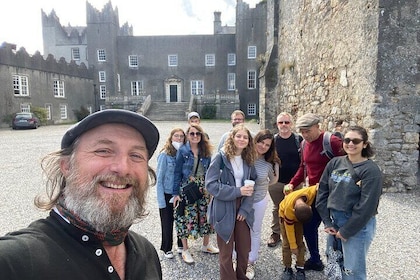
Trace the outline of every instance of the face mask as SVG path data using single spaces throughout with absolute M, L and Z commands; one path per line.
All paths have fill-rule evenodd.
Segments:
M 182 145 L 184 143 L 180 142 L 172 141 L 172 144 L 176 150 L 180 150 L 179 149 Z

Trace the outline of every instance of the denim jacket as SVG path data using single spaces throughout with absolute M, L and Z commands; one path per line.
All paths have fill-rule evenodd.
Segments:
M 186 182 L 190 175 L 193 175 L 194 169 L 193 171 L 194 163 L 194 155 L 191 149 L 189 142 L 188 141 L 185 145 L 181 146 L 177 153 L 175 163 L 174 177 L 173 190 L 173 195 L 180 195 L 180 188 L 184 182 Z M 200 154 L 200 161 L 202 165 L 204 170 L 205 175 L 210 164 L 211 157 L 202 157 Z
M 157 179 L 156 186 L 157 196 L 158 208 L 166 208 L 165 194 L 172 194 L 174 178 L 175 160 L 176 156 L 171 156 L 164 152 L 163 152 L 158 155 L 157 162 L 157 171 L 156 169 Z

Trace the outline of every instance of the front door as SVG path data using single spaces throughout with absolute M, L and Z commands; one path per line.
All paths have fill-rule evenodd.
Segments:
M 170 102 L 178 102 L 178 96 L 177 98 L 178 92 L 177 85 L 171 85 L 169 86 L 170 96 Z

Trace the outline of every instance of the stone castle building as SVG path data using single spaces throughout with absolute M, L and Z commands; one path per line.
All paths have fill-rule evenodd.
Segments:
M 181 111 L 181 118 L 185 120 L 185 114 L 192 106 L 199 107 L 198 101 L 214 103 L 215 99 L 224 99 L 225 106 L 218 106 L 218 118 L 229 117 L 232 111 L 239 108 L 245 112 L 248 118 L 258 118 L 259 86 L 258 76 L 259 72 L 259 56 L 264 54 L 266 49 L 265 38 L 267 6 L 264 2 L 250 9 L 248 4 L 238 0 L 235 26 L 222 26 L 221 12 L 214 12 L 214 34 L 208 35 L 160 36 L 133 36 L 133 28 L 127 23 L 119 25 L 118 8 L 113 9 L 110 1 L 101 11 L 97 10 L 88 2 L 86 3 L 87 25 L 83 27 L 61 26 L 59 19 L 53 10 L 49 15 L 42 12 L 43 40 L 45 53 L 50 53 L 57 57 L 63 57 L 68 61 L 83 63 L 94 69 L 93 82 L 97 91 L 97 101 L 100 108 L 122 108 L 138 111 L 149 95 L 152 104 L 167 104 L 171 110 L 172 119 L 177 119 L 177 113 L 172 109 L 178 104 L 184 104 L 177 108 Z M 160 112 L 152 119 L 158 119 Z

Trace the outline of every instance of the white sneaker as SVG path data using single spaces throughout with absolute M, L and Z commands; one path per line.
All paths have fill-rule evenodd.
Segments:
M 182 254 L 183 250 L 183 247 L 178 247 L 177 252 L 178 254 Z
M 185 263 L 189 264 L 193 264 L 194 262 L 194 260 L 188 250 L 188 249 L 184 250 L 183 250 L 182 254 L 182 258 Z
M 253 279 L 255 275 L 255 271 L 254 266 L 253 264 L 248 264 L 246 271 L 246 277 L 249 279 Z
M 202 245 L 201 250 L 203 252 L 211 254 L 217 254 L 219 253 L 219 249 L 216 247 L 215 247 L 209 243 L 207 246 Z
M 236 271 L 237 265 L 237 263 L 236 259 L 232 259 L 233 270 Z
M 164 257 L 168 259 L 172 259 L 174 256 L 172 251 L 169 251 L 164 253 Z

